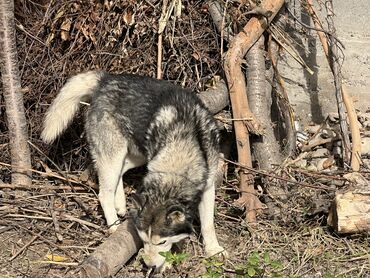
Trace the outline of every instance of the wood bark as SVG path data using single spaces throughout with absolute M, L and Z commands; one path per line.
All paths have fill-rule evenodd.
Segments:
M 285 146 L 283 152 L 283 156 L 288 157 L 292 156 L 296 149 L 296 141 L 295 119 L 294 110 L 290 104 L 288 95 L 286 91 L 285 84 L 284 80 L 280 74 L 278 68 L 278 60 L 279 46 L 274 40 L 271 36 L 269 37 L 268 50 L 269 55 L 272 65 L 273 69 L 274 77 L 276 81 L 276 88 L 275 96 L 277 104 L 279 114 L 278 119 L 283 119 L 283 122 L 279 122 L 278 124 L 282 130 L 282 135 L 278 136 L 281 141 L 286 141 Z
M 224 67 L 229 89 L 230 98 L 232 107 L 233 117 L 239 119 L 250 118 L 252 115 L 249 108 L 247 95 L 245 78 L 241 69 L 241 64 L 243 59 L 247 52 L 259 38 L 267 27 L 269 22 L 274 18 L 284 3 L 284 0 L 267 0 L 261 3 L 261 9 L 272 12 L 266 23 L 266 17 L 252 17 L 244 27 L 242 31 L 235 36 L 231 42 L 229 49 L 225 56 Z M 240 186 L 241 196 L 237 203 L 244 205 L 246 209 L 246 220 L 250 223 L 256 223 L 256 213 L 262 208 L 262 204 L 256 195 L 254 188 L 252 174 L 243 169 L 240 169 Z M 256 120 L 252 121 L 235 120 L 234 125 L 238 154 L 238 159 L 239 163 L 252 168 L 252 162 L 250 152 L 249 132 L 258 132 L 260 128 Z
M 138 251 L 142 244 L 140 239 L 130 218 L 120 225 L 115 232 L 92 253 L 76 270 L 69 273 L 68 277 L 84 277 L 93 278 L 108 277 L 117 273 L 122 266 Z
M 346 110 L 345 105 L 343 100 L 342 85 L 342 76 L 339 61 L 338 48 L 336 39 L 332 38 L 336 35 L 336 31 L 333 18 L 334 16 L 334 12 L 332 2 L 331 0 L 326 2 L 327 12 L 327 16 L 328 30 L 331 34 L 328 41 L 329 43 L 329 51 L 328 55 L 329 61 L 330 66 L 333 73 L 335 90 L 335 94 L 337 101 L 340 126 L 342 135 L 343 149 L 343 159 L 345 162 L 349 162 L 350 154 L 351 152 L 347 121 L 346 120 Z
M 10 149 L 12 168 L 12 183 L 31 186 L 31 164 L 30 151 L 27 142 L 27 126 L 21 88 L 20 76 L 18 67 L 16 45 L 14 14 L 14 4 L 13 0 L 2 0 L 0 3 L 0 55 L 1 73 L 3 85 L 3 92 L 5 103 L 7 120 L 9 132 Z
M 128 219 L 120 225 L 115 233 L 114 233 L 104 242 L 76 269 L 70 272 L 66 277 L 80 277 L 87 278 L 109 277 L 117 273 L 122 266 L 138 251 L 142 244 L 133 225 L 132 221 Z M 213 87 L 199 94 L 198 96 L 212 113 L 216 113 L 229 104 L 228 99 L 228 92 L 226 84 L 222 81 L 220 81 Z M 218 172 L 216 175 L 216 186 L 222 183 L 224 170 L 224 160 L 220 159 L 219 163 Z
M 247 66 L 247 90 L 250 108 L 252 112 L 261 124 L 263 130 L 263 134 L 252 141 L 252 152 L 254 157 L 257 162 L 260 169 L 267 170 L 272 169 L 274 165 L 278 165 L 282 162 L 282 157 L 280 153 L 280 147 L 275 137 L 273 125 L 271 118 L 271 104 L 272 106 L 271 90 L 268 92 L 266 76 L 265 59 L 265 53 L 264 49 L 265 43 L 264 36 L 261 36 L 248 52 L 246 56 Z
M 229 96 L 227 87 L 225 82 L 223 81 L 219 81 L 212 87 L 203 92 L 199 93 L 198 96 L 209 110 L 210 110 L 211 113 L 216 114 L 229 104 Z

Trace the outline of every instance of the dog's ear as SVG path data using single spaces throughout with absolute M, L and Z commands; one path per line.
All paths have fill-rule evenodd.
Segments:
M 171 224 L 180 224 L 185 223 L 186 219 L 186 216 L 182 207 L 181 207 L 177 205 L 173 206 L 168 210 L 166 218 Z

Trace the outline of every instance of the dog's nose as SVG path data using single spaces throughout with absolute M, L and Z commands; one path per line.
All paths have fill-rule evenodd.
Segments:
M 162 267 L 163 263 L 160 263 L 160 265 L 157 261 L 157 264 L 154 260 L 148 259 L 144 259 L 144 262 L 147 267 L 154 270 L 158 270 L 157 271 Z

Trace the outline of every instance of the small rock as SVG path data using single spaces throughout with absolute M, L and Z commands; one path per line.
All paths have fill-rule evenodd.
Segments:
M 351 182 L 356 184 L 356 186 L 369 186 L 369 182 L 361 173 L 355 172 L 351 172 L 353 173 L 350 173 L 343 175 L 344 178 Z
M 321 148 L 317 149 L 310 153 L 310 156 L 313 158 L 326 157 L 330 154 L 329 153 L 328 149 L 324 148 Z
M 339 188 L 344 186 L 345 182 L 346 181 L 333 179 L 330 183 L 330 188 L 334 189 Z
M 307 168 L 308 171 L 317 172 L 317 167 L 314 165 L 309 165 Z
M 370 113 L 368 113 L 358 112 L 357 117 L 358 115 L 358 120 L 362 125 L 365 122 L 370 120 Z
M 303 159 L 301 160 L 300 160 L 294 163 L 295 166 L 301 168 L 306 168 L 307 166 L 307 160 Z
M 310 134 L 314 134 L 318 132 L 321 126 L 322 125 L 311 125 L 313 126 L 308 126 L 306 129 L 306 131 Z
M 324 164 L 327 159 L 325 158 L 321 159 L 316 160 L 316 161 L 315 165 L 318 171 L 322 171 L 324 168 Z
M 310 137 L 306 134 L 308 133 L 302 132 L 297 132 L 297 141 L 300 142 L 306 142 L 309 138 Z
M 362 159 L 363 165 L 366 169 L 370 169 L 370 159 Z
M 312 161 L 312 165 L 314 165 L 316 167 L 317 171 L 321 171 L 325 169 L 327 169 L 334 165 L 335 162 L 334 157 L 335 156 L 332 156 L 328 157 L 315 159 Z
M 332 122 L 337 122 L 339 119 L 339 114 L 334 112 L 328 114 L 328 119 Z
M 365 137 L 361 138 L 361 153 L 362 155 L 366 155 L 366 156 L 370 155 L 370 137 Z
M 362 124 L 365 129 L 370 129 L 370 120 L 368 120 L 362 123 Z

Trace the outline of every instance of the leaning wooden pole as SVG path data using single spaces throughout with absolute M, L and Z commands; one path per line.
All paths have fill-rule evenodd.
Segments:
M 21 88 L 20 76 L 18 68 L 14 16 L 14 4 L 13 0 L 2 0 L 0 3 L 0 64 L 3 87 L 3 93 L 5 102 L 8 127 L 12 167 L 12 183 L 16 185 L 18 184 L 31 186 L 31 172 L 27 169 L 31 169 L 31 163 L 30 152 L 27 140 L 27 126 Z
M 269 22 L 274 18 L 284 3 L 284 0 L 264 0 L 261 4 L 260 8 L 266 11 L 270 11 L 270 15 L 267 19 L 264 17 L 252 17 L 248 22 L 240 33 L 235 36 L 231 42 L 229 49 L 225 56 L 224 64 L 226 77 L 228 83 L 234 121 L 234 125 L 238 154 L 238 160 L 240 164 L 252 167 L 252 162 L 250 152 L 249 132 L 258 131 L 260 127 L 255 119 L 250 121 L 246 119 L 254 118 L 249 108 L 247 95 L 245 78 L 241 68 L 242 61 L 247 52 L 263 33 L 268 26 Z M 240 173 L 240 186 L 241 196 L 237 203 L 243 204 L 246 209 L 246 220 L 250 223 L 256 223 L 256 212 L 262 209 L 262 205 L 255 193 L 252 174 L 241 168 Z
M 349 121 L 349 126 L 352 137 L 351 162 L 351 167 L 353 171 L 359 171 L 361 162 L 361 139 L 359 127 L 359 124 L 357 120 L 357 116 L 355 110 L 353 106 L 352 100 L 348 93 L 342 84 L 338 84 L 340 88 L 343 101 L 344 105 L 345 105 Z M 324 53 L 327 59 L 332 71 L 335 76 L 338 69 L 334 70 L 332 65 L 337 64 L 337 61 L 331 61 L 330 56 L 330 52 L 329 43 L 327 38 L 324 32 L 317 31 L 318 36 L 322 45 Z M 317 30 L 323 30 L 323 27 L 313 7 L 312 0 L 306 0 L 306 8 L 310 15 L 313 21 L 314 25 Z M 349 143 L 346 143 L 344 147 L 349 147 Z M 347 124 L 344 118 L 344 123 L 343 124 L 347 125 Z M 341 81 L 336 81 L 338 83 Z

